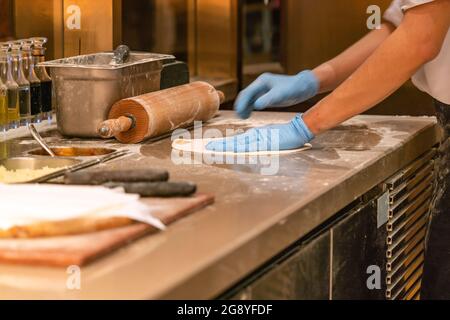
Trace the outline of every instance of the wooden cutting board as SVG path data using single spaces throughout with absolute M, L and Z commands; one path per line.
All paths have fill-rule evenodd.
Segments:
M 58 267 L 67 267 L 72 265 L 83 266 L 97 259 L 142 237 L 159 231 L 155 228 L 144 224 L 135 224 L 129 226 L 98 232 L 81 235 L 61 237 L 30 239 L 22 239 L 0 240 L 0 263 L 35 265 Z M 158 218 L 168 226 L 178 220 L 199 210 L 213 203 L 215 198 L 210 195 L 205 195 L 201 194 L 194 197 L 188 198 L 181 198 L 161 199 L 157 198 L 147 199 L 143 201 L 154 208 L 154 216 Z

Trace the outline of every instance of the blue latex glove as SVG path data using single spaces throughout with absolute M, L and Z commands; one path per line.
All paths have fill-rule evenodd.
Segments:
M 308 70 L 300 73 L 294 76 L 279 75 L 271 74 L 263 74 L 249 86 L 239 94 L 235 104 L 235 109 L 238 115 L 243 119 L 249 118 L 253 110 L 263 110 L 270 107 L 285 107 L 295 105 L 305 101 L 317 95 L 320 87 L 319 81 L 313 73 L 314 72 Z
M 264 151 L 277 151 L 290 150 L 300 148 L 314 139 L 314 135 L 309 129 L 303 120 L 302 115 L 298 114 L 290 123 L 285 124 L 268 126 L 260 128 L 252 129 L 243 134 L 228 138 L 211 142 L 206 146 L 206 150 L 222 152 L 233 152 L 238 153 Z

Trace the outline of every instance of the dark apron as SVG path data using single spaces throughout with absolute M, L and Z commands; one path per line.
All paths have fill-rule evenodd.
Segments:
M 450 300 L 450 106 L 436 101 L 437 116 L 439 124 L 444 131 L 444 139 L 439 150 L 440 156 L 436 164 L 437 176 L 437 183 L 435 196 L 433 201 L 427 240 L 425 256 L 424 275 L 422 285 L 421 299 L 426 300 Z

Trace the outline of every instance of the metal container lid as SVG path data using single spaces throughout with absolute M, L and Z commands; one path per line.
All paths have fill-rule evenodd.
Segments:
M 117 70 L 141 64 L 171 60 L 175 60 L 175 57 L 171 55 L 160 54 L 140 52 L 131 52 L 129 59 L 126 63 L 120 64 L 111 64 L 113 57 L 113 52 L 104 52 L 95 54 L 83 55 L 66 58 L 50 61 L 39 63 L 38 66 L 41 66 L 53 68 L 82 68 L 87 69 L 110 70 Z

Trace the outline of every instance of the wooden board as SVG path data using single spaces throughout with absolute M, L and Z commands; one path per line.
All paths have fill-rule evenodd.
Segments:
M 128 244 L 134 240 L 159 231 L 155 228 L 144 224 L 135 224 L 133 225 L 104 231 L 81 235 L 60 237 L 33 239 L 22 239 L 0 240 L 0 263 L 35 265 L 39 265 L 57 267 L 67 267 L 71 265 L 83 266 L 97 259 L 102 256 Z M 163 199 L 155 198 L 143 200 L 148 204 L 154 208 L 154 216 L 158 218 L 167 225 L 169 225 L 186 216 L 214 202 L 214 197 L 210 195 L 200 195 L 189 198 L 179 198 Z

